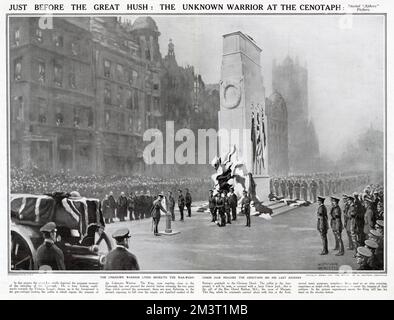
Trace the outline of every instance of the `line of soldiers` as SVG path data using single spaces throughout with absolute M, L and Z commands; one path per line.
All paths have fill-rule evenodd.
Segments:
M 102 210 L 105 223 L 113 223 L 116 216 L 121 221 L 125 221 L 126 216 L 131 220 L 137 220 L 151 217 L 153 204 L 157 196 L 152 195 L 148 189 L 145 193 L 144 191 L 130 193 L 127 197 L 123 191 L 117 200 L 115 200 L 112 190 L 108 195 L 106 195 L 101 204 L 102 206 Z M 191 213 L 192 197 L 188 188 L 183 196 L 183 191 L 179 188 L 177 202 L 180 213 L 180 220 L 184 221 L 184 212 L 186 208 L 188 217 L 191 217 Z M 172 191 L 168 191 L 167 195 L 165 198 L 167 209 L 171 214 L 173 222 L 175 219 L 175 215 L 174 211 L 175 207 L 175 200 Z
M 238 198 L 234 191 L 234 187 L 230 187 L 229 192 L 226 190 L 222 190 L 218 191 L 214 196 L 214 190 L 209 190 L 209 195 L 208 204 L 212 219 L 211 222 L 215 223 L 220 227 L 224 227 L 228 224 L 230 224 L 237 219 L 237 212 Z M 246 226 L 250 228 L 250 207 L 251 199 L 246 190 L 243 191 L 243 196 L 241 200 L 241 212 L 245 215 L 246 219 Z
M 370 188 L 366 188 L 362 194 L 354 193 L 351 195 L 343 194 L 343 210 L 339 205 L 340 199 L 331 195 L 331 206 L 329 214 L 324 204 L 325 198 L 321 196 L 318 197 L 317 222 L 317 229 L 321 236 L 323 248 L 321 255 L 328 255 L 328 249 L 327 232 L 329 228 L 328 220 L 330 217 L 330 226 L 333 232 L 335 240 L 335 245 L 334 250 L 339 250 L 336 254 L 338 257 L 344 255 L 344 246 L 342 238 L 342 231 L 345 229 L 348 241 L 348 250 L 354 250 L 354 255 L 359 265 L 359 270 L 382 270 L 384 262 L 383 255 L 384 234 L 383 230 L 384 226 L 384 205 L 383 190 L 377 188 L 372 193 Z
M 270 193 L 278 197 L 301 200 L 315 202 L 317 201 L 317 194 L 324 196 L 355 190 L 359 185 L 365 185 L 369 183 L 369 175 L 364 174 L 349 176 L 340 176 L 337 174 L 324 174 L 320 175 L 316 174 L 311 176 L 303 176 L 281 177 L 274 178 L 270 180 Z

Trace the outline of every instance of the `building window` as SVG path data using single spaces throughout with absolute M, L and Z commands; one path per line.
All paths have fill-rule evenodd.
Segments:
M 104 60 L 104 77 L 110 78 L 111 76 L 111 62 L 108 60 Z
M 128 131 L 131 132 L 133 131 L 133 120 L 131 116 L 129 116 L 128 123 Z
M 94 116 L 93 112 L 91 108 L 89 108 L 88 115 L 88 128 L 92 128 L 94 124 Z
M 127 98 L 126 107 L 129 109 L 133 109 L 133 98 L 132 91 L 128 90 L 127 91 Z
M 157 83 L 156 82 L 153 86 L 154 91 L 155 90 L 159 90 L 159 84 Z
M 139 101 L 138 92 L 136 89 L 134 92 L 134 101 L 133 106 L 135 110 L 138 110 L 139 108 Z
M 46 76 L 46 66 L 44 61 L 38 61 L 38 81 L 42 84 L 46 83 L 45 82 Z
M 71 45 L 71 49 L 72 55 L 77 56 L 79 51 L 79 44 L 75 42 L 72 42 Z
M 20 30 L 19 28 L 15 30 L 14 33 L 14 42 L 13 42 L 15 46 L 19 46 L 20 42 Z
M 110 128 L 110 114 L 107 110 L 105 113 L 105 128 L 108 129 Z
M 62 113 L 60 108 L 57 108 L 57 111 L 55 117 L 57 127 L 58 126 L 60 126 L 64 124 L 64 117 Z
M 110 85 L 106 85 L 104 89 L 104 103 L 109 104 L 111 104 L 111 89 Z
M 122 65 L 118 64 L 117 65 L 116 70 L 116 74 L 117 80 L 122 81 L 124 81 L 124 69 Z
M 54 42 L 56 47 L 63 47 L 63 36 L 60 35 L 55 33 L 53 36 L 53 42 Z
M 24 104 L 23 97 L 21 96 L 16 96 L 18 97 L 14 97 L 14 102 L 13 107 L 14 115 L 13 119 L 14 119 L 17 121 L 23 121 L 24 119 Z
M 39 111 L 38 122 L 41 123 L 46 123 L 47 121 L 47 107 L 46 100 L 42 98 L 40 98 L 38 99 Z
M 40 42 L 43 42 L 43 37 L 42 30 L 38 28 L 35 31 L 35 38 L 38 42 L 42 43 Z
M 77 86 L 76 82 L 76 78 L 75 67 L 73 63 L 71 66 L 69 77 L 69 84 L 71 88 L 75 89 Z
M 14 61 L 14 79 L 17 80 L 21 80 L 22 78 L 22 58 L 19 58 Z
M 125 119 L 123 114 L 119 113 L 118 116 L 118 125 L 120 132 L 124 132 L 125 130 Z
M 123 96 L 123 89 L 122 87 L 118 87 L 116 99 L 116 102 L 119 107 L 123 107 L 122 94 Z
M 56 86 L 61 87 L 62 87 L 63 73 L 63 67 L 59 64 L 56 63 L 54 66 L 54 81 Z
M 74 127 L 79 128 L 80 126 L 80 120 L 79 109 L 75 107 L 74 110 L 74 116 L 73 123 Z

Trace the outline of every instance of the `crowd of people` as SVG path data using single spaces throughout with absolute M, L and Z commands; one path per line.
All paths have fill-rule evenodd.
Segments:
M 174 194 L 179 189 L 184 189 L 188 188 L 193 190 L 193 194 L 196 200 L 201 200 L 206 198 L 206 192 L 212 185 L 212 181 L 209 177 L 205 178 L 193 177 L 168 177 L 164 178 L 155 176 L 137 175 L 128 176 L 124 175 L 74 175 L 70 171 L 64 170 L 52 174 L 35 169 L 24 170 L 15 167 L 11 169 L 11 193 L 25 193 L 40 194 L 51 193 L 55 191 L 66 192 L 70 190 L 77 190 L 82 194 L 87 197 L 102 199 L 111 191 L 115 195 L 119 197 L 123 191 L 127 194 L 134 193 L 148 195 L 156 195 L 163 190 L 171 190 Z
M 335 194 L 340 194 L 344 192 L 351 192 L 358 189 L 360 186 L 364 186 L 370 184 L 370 176 L 367 174 L 353 173 L 355 174 L 325 173 L 314 173 L 316 174 L 300 175 L 295 175 L 287 177 L 275 177 L 270 180 L 270 193 L 269 198 L 273 200 L 282 198 L 303 200 L 315 203 L 317 200 L 317 195 L 324 196 L 329 196 Z
M 324 204 L 325 198 L 322 196 L 318 196 L 317 222 L 317 228 L 320 233 L 323 247 L 321 255 L 329 254 L 328 249 L 327 233 L 330 225 L 335 239 L 335 245 L 334 250 L 338 250 L 337 256 L 344 256 L 344 244 L 342 238 L 342 231 L 345 230 L 348 243 L 347 249 L 354 251 L 354 255 L 359 266 L 359 270 L 382 270 L 384 266 L 384 190 L 382 186 L 372 184 L 363 189 L 362 192 L 354 192 L 351 194 L 343 194 L 342 199 L 343 207 L 339 206 L 340 198 L 336 196 L 331 196 L 331 206 L 329 214 Z M 330 224 L 327 222 L 330 218 Z

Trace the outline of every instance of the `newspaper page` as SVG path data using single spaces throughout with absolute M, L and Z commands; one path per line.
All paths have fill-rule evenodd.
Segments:
M 388 299 L 393 297 L 392 220 L 388 211 L 392 208 L 390 171 L 392 166 L 391 125 L 392 46 L 394 5 L 389 1 L 261 1 L 201 1 L 197 0 L 139 1 L 43 1 L 6 1 L 1 2 L 1 71 L 1 198 L 3 209 L 0 237 L 0 295 L 2 299 L 104 299 L 161 300 L 349 299 Z M 191 304 L 187 314 L 242 314 L 247 312 L 243 304 L 216 306 Z M 176 311 L 151 305 L 146 311 L 147 315 Z

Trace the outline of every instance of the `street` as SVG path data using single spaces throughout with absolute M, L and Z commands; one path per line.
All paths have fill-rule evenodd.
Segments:
M 345 231 L 341 232 L 345 248 L 345 256 L 335 256 L 336 251 L 331 250 L 334 246 L 334 239 L 331 228 L 328 232 L 329 254 L 325 256 L 319 255 L 321 248 L 321 238 L 316 229 L 316 213 L 317 203 L 308 207 L 301 207 L 286 213 L 275 216 L 270 220 L 266 220 L 260 217 L 251 216 L 251 228 L 245 227 L 245 217 L 241 215 L 230 225 L 220 228 L 215 224 L 211 222 L 210 214 L 197 212 L 195 206 L 190 219 L 186 215 L 184 222 L 179 221 L 179 212 L 175 211 L 176 221 L 172 223 L 172 229 L 181 233 L 171 236 L 164 235 L 155 237 L 151 229 L 151 219 L 117 222 L 106 226 L 106 231 L 110 236 L 117 228 L 127 227 L 131 230 L 130 251 L 136 255 L 142 270 L 187 270 L 191 271 L 204 270 L 239 270 L 252 271 L 277 270 L 308 271 L 337 270 L 342 267 L 357 269 L 353 255 L 353 251 L 347 250 L 347 237 Z M 166 218 L 162 217 L 160 221 L 159 230 L 164 232 Z

